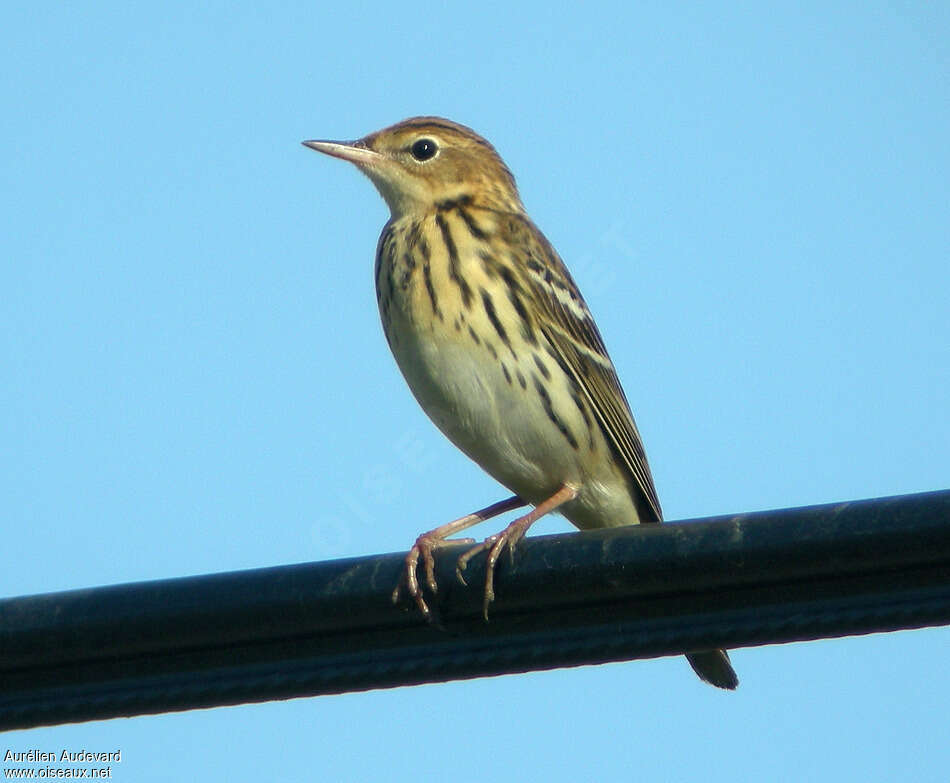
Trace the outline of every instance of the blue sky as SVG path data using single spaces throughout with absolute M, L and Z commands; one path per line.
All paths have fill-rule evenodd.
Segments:
M 637 416 L 666 515 L 678 519 L 950 487 L 950 264 L 950 11 L 941 3 L 591 4 L 566 10 L 545 3 L 468 5 L 98 3 L 7 6 L 0 35 L 0 134 L 4 149 L 0 195 L 0 421 L 4 596 L 403 550 L 419 532 L 506 494 L 444 439 L 417 408 L 390 358 L 378 322 L 372 278 L 374 242 L 388 213 L 370 184 L 349 167 L 300 147 L 306 138 L 354 138 L 410 115 L 436 113 L 470 125 L 493 141 L 517 176 L 525 205 L 570 266 L 597 318 Z M 731 695 L 702 686 L 679 658 L 7 733 L 0 748 L 123 750 L 115 780 L 254 780 L 479 779 L 799 780 L 944 781 L 950 758 L 946 727 L 948 629 L 736 651 L 741 690 Z M 570 530 L 556 518 L 534 532 Z

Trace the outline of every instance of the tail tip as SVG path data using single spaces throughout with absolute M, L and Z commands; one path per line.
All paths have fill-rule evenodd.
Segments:
M 730 662 L 728 654 L 725 650 L 712 650 L 687 654 L 687 659 L 695 672 L 706 683 L 725 690 L 734 690 L 738 687 L 739 681 L 738 677 Z

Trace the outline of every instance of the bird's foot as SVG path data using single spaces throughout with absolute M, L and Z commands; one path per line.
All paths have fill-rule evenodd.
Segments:
M 520 498 L 514 496 L 460 518 L 420 535 L 405 557 L 405 565 L 402 576 L 392 593 L 392 601 L 396 604 L 401 598 L 403 587 L 428 622 L 434 622 L 435 618 L 425 599 L 423 586 L 427 587 L 432 594 L 438 593 L 438 585 L 435 576 L 435 564 L 434 553 L 437 549 L 454 544 L 475 544 L 475 539 L 469 538 L 448 540 L 448 537 L 469 527 L 525 504 Z M 424 582 L 420 583 L 418 571 L 421 558 L 424 575 Z
M 495 597 L 494 588 L 494 574 L 498 559 L 507 546 L 512 559 L 516 546 L 525 535 L 527 531 L 538 519 L 577 497 L 578 491 L 574 486 L 564 485 L 553 495 L 526 514 L 516 519 L 505 529 L 488 537 L 482 542 L 469 549 L 459 557 L 456 566 L 456 576 L 462 584 L 466 584 L 463 574 L 470 560 L 482 552 L 487 550 L 485 587 L 483 601 L 483 618 L 488 622 L 488 610 Z

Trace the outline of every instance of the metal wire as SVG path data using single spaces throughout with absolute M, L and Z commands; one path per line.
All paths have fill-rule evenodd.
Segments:
M 471 562 L 468 589 L 453 577 L 457 548 L 442 550 L 437 559 L 440 593 L 431 598 L 440 622 L 429 626 L 411 607 L 394 607 L 389 599 L 403 563 L 402 553 L 22 597 L 0 601 L 0 730 L 387 687 L 674 654 L 714 647 L 729 648 L 950 624 L 950 492 L 945 491 L 642 527 L 638 526 L 523 540 L 513 561 L 501 559 L 490 623 L 481 619 L 481 559 Z

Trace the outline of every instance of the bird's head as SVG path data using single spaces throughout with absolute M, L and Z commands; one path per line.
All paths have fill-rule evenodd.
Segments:
M 380 130 L 353 142 L 305 140 L 304 145 L 318 151 L 353 163 L 372 180 L 390 208 L 393 218 L 432 211 L 439 205 L 463 199 L 479 205 L 503 211 L 524 212 L 513 176 L 491 144 L 467 127 L 438 117 L 415 117 Z

